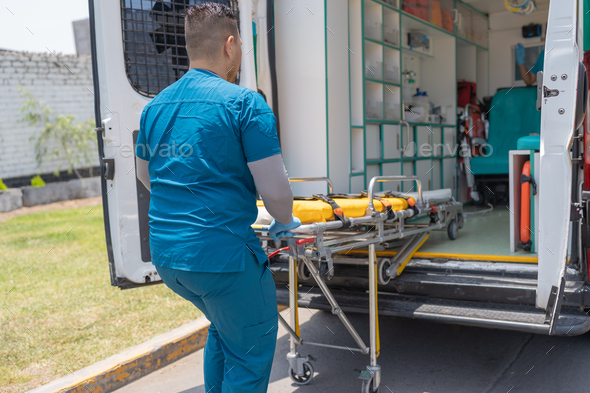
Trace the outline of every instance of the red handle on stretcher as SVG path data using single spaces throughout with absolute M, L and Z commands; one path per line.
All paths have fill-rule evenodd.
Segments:
M 296 244 L 299 245 L 308 243 L 312 243 L 316 240 L 313 238 L 304 238 L 306 239 L 302 239 L 296 240 Z M 270 254 L 268 256 L 269 259 L 273 257 L 282 251 L 287 251 L 291 248 L 289 247 L 284 247 L 279 249 L 278 249 L 273 252 Z
M 291 248 L 289 247 L 285 247 L 278 249 L 270 254 L 268 256 L 269 259 L 273 257 L 282 251 L 287 251 Z

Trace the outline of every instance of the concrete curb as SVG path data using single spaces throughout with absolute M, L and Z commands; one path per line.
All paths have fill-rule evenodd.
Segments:
M 118 354 L 42 386 L 32 390 L 28 393 L 80 393 L 92 391 L 94 393 L 106 393 L 111 392 L 142 377 L 168 365 L 197 350 L 204 347 L 206 340 L 210 323 L 205 317 L 201 317 L 176 329 L 158 336 L 144 343 L 138 345 L 122 353 Z
M 22 206 L 29 207 L 45 204 L 75 199 L 79 199 L 93 197 L 101 195 L 101 188 L 100 177 L 96 176 L 91 178 L 75 179 L 61 182 L 49 183 L 42 187 L 25 186 L 21 188 L 22 192 Z

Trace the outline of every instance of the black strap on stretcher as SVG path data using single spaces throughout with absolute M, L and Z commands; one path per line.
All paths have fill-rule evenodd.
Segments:
M 404 199 L 407 201 L 409 209 L 413 210 L 416 216 L 420 213 L 419 209 L 415 206 L 415 201 L 413 197 L 408 196 L 408 195 L 396 192 L 390 191 L 385 191 L 384 190 L 383 195 L 387 197 Z M 412 201 L 412 203 L 409 202 Z
M 350 227 L 351 223 L 350 219 L 345 216 L 343 211 L 341 207 L 330 197 L 323 194 L 314 194 L 313 199 L 319 200 L 329 204 L 332 207 L 333 213 L 337 220 L 342 221 L 342 229 L 346 229 Z
M 343 223 L 342 229 L 346 229 L 350 227 L 351 223 L 350 219 L 346 217 L 342 209 L 332 198 L 360 199 L 361 198 L 368 197 L 368 191 L 362 191 L 361 194 L 315 194 L 311 197 L 294 197 L 294 200 L 319 200 L 328 204 L 332 207 L 335 218 Z M 381 202 L 385 209 L 388 219 L 392 219 L 395 218 L 395 212 L 391 203 L 391 202 L 383 198 L 387 197 L 405 199 L 408 203 L 409 208 L 413 210 L 417 215 L 419 212 L 418 208 L 414 205 L 408 202 L 414 198 L 400 193 L 395 193 L 391 191 L 384 191 L 382 193 L 383 197 L 378 196 L 374 194 L 373 198 Z
M 385 209 L 385 213 L 387 214 L 387 219 L 391 219 L 395 217 L 395 213 L 392 209 L 392 203 L 376 195 L 373 195 L 373 199 L 375 199 L 381 202 Z M 365 190 L 360 193 L 364 197 L 368 197 L 368 192 Z M 386 195 L 384 194 L 384 196 L 388 196 Z

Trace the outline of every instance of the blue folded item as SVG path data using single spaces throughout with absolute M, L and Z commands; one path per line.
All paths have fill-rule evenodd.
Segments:
M 539 151 L 540 149 L 540 135 L 528 135 L 530 136 L 525 136 L 518 139 L 517 144 L 517 149 L 520 150 L 532 150 Z

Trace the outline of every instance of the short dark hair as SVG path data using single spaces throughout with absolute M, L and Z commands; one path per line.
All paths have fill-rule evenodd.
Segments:
M 202 4 L 187 8 L 185 23 L 185 29 L 186 47 L 189 57 L 194 59 L 199 58 L 214 58 L 219 52 L 221 47 L 227 38 L 232 35 L 237 39 L 239 33 L 237 20 L 232 10 L 226 5 L 214 2 L 207 2 Z

